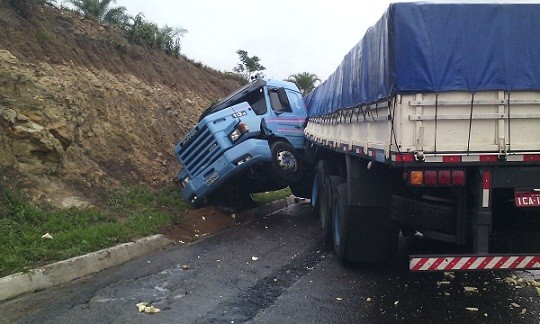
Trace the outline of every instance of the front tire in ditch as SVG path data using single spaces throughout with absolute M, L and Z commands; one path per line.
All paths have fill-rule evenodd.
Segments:
M 272 156 L 270 161 L 272 170 L 276 180 L 279 183 L 287 184 L 298 181 L 302 178 L 303 164 L 299 154 L 293 146 L 287 142 L 279 140 L 272 143 L 270 147 Z

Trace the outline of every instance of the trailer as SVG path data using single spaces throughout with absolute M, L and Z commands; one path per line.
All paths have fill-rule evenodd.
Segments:
M 452 250 L 437 254 L 410 256 L 410 269 L 415 271 L 438 270 L 444 271 L 494 269 L 540 269 L 540 63 L 540 4 L 392 3 L 380 20 L 371 27 L 329 78 L 304 98 L 308 113 L 308 122 L 304 130 L 305 142 L 304 155 L 308 165 L 312 164 L 314 176 L 303 182 L 311 191 L 311 202 L 320 221 L 322 241 L 334 247 L 340 261 L 380 262 L 390 260 L 395 254 L 400 231 L 404 236 L 421 234 L 428 239 L 447 243 Z

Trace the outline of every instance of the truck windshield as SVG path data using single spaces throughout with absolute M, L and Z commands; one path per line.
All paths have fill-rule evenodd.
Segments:
M 225 98 L 206 109 L 200 116 L 199 121 L 200 121 L 205 117 L 213 113 L 224 109 L 242 102 L 247 102 L 258 115 L 266 113 L 267 109 L 263 91 L 263 87 L 267 82 L 263 80 L 259 79 L 243 87 L 229 95 Z

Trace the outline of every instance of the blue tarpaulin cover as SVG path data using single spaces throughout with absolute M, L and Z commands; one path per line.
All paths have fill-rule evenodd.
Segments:
M 379 21 L 369 29 L 357 45 L 349 52 L 333 74 L 313 91 L 306 96 L 305 100 L 310 116 L 322 115 L 343 108 L 376 102 L 399 93 L 424 92 L 497 90 L 540 90 L 540 4 L 432 3 L 392 3 Z

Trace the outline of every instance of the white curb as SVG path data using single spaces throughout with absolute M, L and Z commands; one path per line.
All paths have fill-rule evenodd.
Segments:
M 173 244 L 173 241 L 160 234 L 158 234 L 137 240 L 87 254 L 44 266 L 43 268 L 34 269 L 26 273 L 18 273 L 0 278 L 0 302 L 17 296 L 25 293 L 32 292 L 49 288 L 66 283 L 75 279 L 110 268 L 151 253 Z M 265 204 L 248 211 L 248 213 L 271 213 L 296 203 L 294 196 L 289 197 Z
M 65 283 L 75 279 L 113 267 L 134 259 L 151 253 L 172 244 L 172 241 L 160 234 L 139 239 L 133 242 L 126 243 L 73 258 L 48 265 L 41 268 L 32 270 L 27 273 L 18 273 L 0 278 L 0 301 L 15 297 L 21 294 L 41 290 Z

